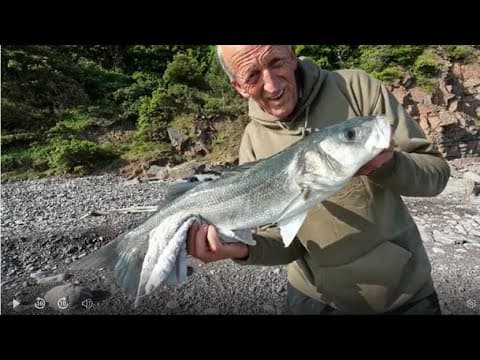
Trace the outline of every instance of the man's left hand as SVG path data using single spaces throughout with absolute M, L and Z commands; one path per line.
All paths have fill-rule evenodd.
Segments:
M 394 143 L 393 139 L 392 139 L 389 147 L 381 152 L 374 158 L 359 169 L 355 175 L 356 176 L 365 175 L 369 175 L 374 171 L 382 167 L 386 163 L 392 159 L 393 155 Z

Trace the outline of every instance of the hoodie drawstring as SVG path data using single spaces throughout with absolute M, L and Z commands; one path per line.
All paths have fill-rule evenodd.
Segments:
M 305 120 L 304 127 L 302 129 L 302 138 L 306 137 L 305 136 L 305 134 L 309 134 L 311 129 L 308 128 L 309 116 L 309 112 L 310 106 L 308 106 L 306 107 L 305 116 Z

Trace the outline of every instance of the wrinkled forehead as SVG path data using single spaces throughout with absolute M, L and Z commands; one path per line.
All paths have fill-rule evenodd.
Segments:
M 248 67 L 260 66 L 269 62 L 274 57 L 282 57 L 288 55 L 288 47 L 284 45 L 223 45 L 221 47 L 223 58 L 233 70 Z

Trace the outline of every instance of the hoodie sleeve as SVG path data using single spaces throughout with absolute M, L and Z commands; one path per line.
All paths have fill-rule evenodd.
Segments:
M 305 249 L 296 237 L 288 247 L 284 247 L 279 228 L 272 226 L 270 227 L 253 233 L 253 238 L 257 241 L 257 245 L 249 247 L 249 256 L 244 259 L 234 259 L 235 262 L 242 265 L 282 265 L 287 264 L 299 258 L 304 253 Z
M 385 187 L 398 194 L 406 196 L 435 196 L 442 192 L 448 182 L 450 171 L 449 165 L 435 146 L 433 142 L 427 139 L 418 123 L 408 116 L 403 107 L 386 87 L 378 82 L 377 100 L 371 112 L 373 115 L 384 114 L 388 117 L 396 129 L 394 133 L 395 149 L 393 158 L 387 163 L 369 176 L 371 180 L 380 185 Z

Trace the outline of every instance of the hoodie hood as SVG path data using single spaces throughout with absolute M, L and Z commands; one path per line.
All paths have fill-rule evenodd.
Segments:
M 296 72 L 297 85 L 299 88 L 299 97 L 297 105 L 291 115 L 285 119 L 281 119 L 266 112 L 253 100 L 249 99 L 249 118 L 265 127 L 279 130 L 283 133 L 288 134 L 295 134 L 304 133 L 308 122 L 308 118 L 309 108 L 319 91 L 326 76 L 327 72 L 320 69 L 318 65 L 308 58 L 300 57 L 298 60 L 298 66 Z M 305 123 L 299 124 L 301 118 L 305 112 Z

